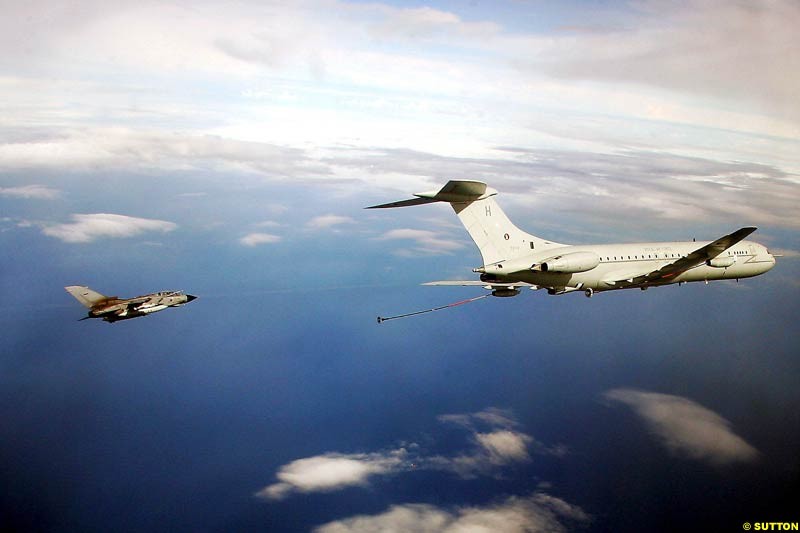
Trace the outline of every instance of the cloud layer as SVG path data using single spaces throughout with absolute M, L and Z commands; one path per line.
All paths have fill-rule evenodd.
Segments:
M 676 3 L 665 0 L 638 3 L 632 26 L 624 28 L 597 28 L 592 32 L 574 31 L 554 40 L 537 58 L 537 66 L 558 77 L 624 83 L 644 84 L 666 90 L 700 94 L 730 102 L 739 101 L 755 107 L 762 107 L 775 117 L 786 116 L 796 122 L 800 119 L 800 108 L 796 96 L 800 88 L 800 57 L 795 53 L 799 40 L 795 29 L 800 22 L 800 5 L 790 1 L 731 2 L 724 0 L 700 0 Z
M 631 389 L 612 389 L 603 394 L 606 399 L 629 406 L 646 423 L 648 427 L 673 454 L 720 465 L 741 462 L 749 462 L 758 458 L 758 451 L 743 439 L 732 432 L 730 422 L 708 409 L 684 397 L 642 391 Z
M 176 224 L 167 221 L 132 217 L 123 215 L 99 213 L 101 214 L 75 214 L 71 217 L 73 222 L 55 225 L 43 229 L 44 234 L 61 240 L 68 243 L 88 243 L 100 238 L 124 238 L 136 236 L 148 232 L 158 232 L 163 233 L 172 231 L 177 228 Z
M 504 192 L 520 193 L 533 206 L 584 225 L 625 213 L 630 217 L 656 218 L 651 227 L 664 228 L 663 222 L 718 222 L 800 227 L 798 141 L 800 78 L 798 60 L 800 9 L 793 0 L 758 0 L 746 3 L 710 0 L 676 3 L 663 0 L 592 7 L 589 27 L 572 24 L 586 19 L 585 8 L 540 10 L 536 24 L 525 23 L 534 11 L 528 3 L 516 3 L 505 10 L 476 10 L 458 5 L 406 8 L 386 4 L 315 0 L 288 4 L 243 1 L 231 6 L 179 1 L 168 4 L 119 1 L 114 9 L 89 0 L 56 9 L 41 1 L 11 5 L 0 22 L 0 98 L 8 104 L 0 126 L 0 167 L 67 174 L 117 170 L 169 177 L 170 172 L 206 173 L 248 179 L 338 185 L 352 194 L 379 187 L 407 192 L 454 178 L 482 179 Z M 405 244 L 395 253 L 410 256 L 453 253 L 467 242 L 429 228 L 403 227 L 380 237 Z M 33 184 L 0 189 L 2 197 L 53 198 L 55 189 Z M 310 229 L 337 228 L 348 221 L 340 215 L 324 215 L 308 223 Z M 141 85 L 142 79 L 159 79 L 158 88 Z M 75 198 L 65 181 L 64 196 Z

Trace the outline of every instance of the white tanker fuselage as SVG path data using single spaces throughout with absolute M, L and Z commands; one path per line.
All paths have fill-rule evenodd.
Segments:
M 643 272 L 654 271 L 691 253 L 709 242 L 660 242 L 656 243 L 645 243 L 574 246 L 561 246 L 505 262 L 484 266 L 482 271 L 503 282 L 520 281 L 534 285 L 546 287 L 558 286 L 599 291 L 627 288 L 616 282 L 634 278 Z M 763 245 L 750 241 L 741 241 L 717 257 L 666 280 L 661 284 L 748 278 L 764 273 L 775 266 L 775 259 Z M 560 269 L 561 264 L 567 268 Z

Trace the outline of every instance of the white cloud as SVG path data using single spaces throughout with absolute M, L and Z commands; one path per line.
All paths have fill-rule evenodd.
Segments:
M 329 214 L 315 217 L 306 223 L 306 227 L 310 229 L 328 229 L 338 225 L 353 223 L 354 221 L 351 217 Z
M 524 462 L 530 459 L 528 452 L 528 445 L 534 440 L 530 436 L 525 434 L 508 430 L 500 430 L 489 433 L 479 433 L 475 435 L 477 441 L 489 455 L 490 461 L 494 464 L 505 464 L 513 462 Z
M 386 512 L 375 515 L 359 515 L 322 525 L 314 530 L 318 533 L 346 533 L 388 531 L 399 533 L 440 533 L 491 533 L 533 533 L 540 532 L 557 533 L 566 532 L 578 525 L 586 525 L 591 517 L 579 507 L 544 493 L 538 492 L 528 497 L 510 497 L 498 504 L 484 506 L 462 507 L 451 510 L 425 504 L 392 505 Z
M 500 428 L 513 428 L 519 425 L 510 411 L 493 407 L 489 407 L 479 412 L 464 414 L 450 414 L 440 415 L 436 418 L 441 422 L 459 425 L 474 431 L 477 423 L 486 423 L 489 427 Z
M 174 223 L 162 220 L 139 218 L 122 215 L 102 214 L 75 214 L 71 217 L 74 222 L 45 227 L 42 232 L 49 236 L 57 238 L 68 243 L 87 243 L 100 238 L 123 238 L 135 236 L 148 232 L 167 232 L 172 231 L 178 226 Z
M 488 424 L 493 427 L 508 428 L 516 427 L 520 424 L 515 420 L 511 411 L 497 408 L 488 408 L 479 412 L 473 413 L 472 416 L 476 419 Z
M 531 461 L 529 452 L 560 457 L 564 455 L 563 448 L 547 448 L 529 435 L 513 429 L 518 424 L 510 412 L 494 408 L 488 408 L 478 413 L 443 415 L 438 419 L 444 423 L 451 423 L 469 431 L 469 447 L 463 452 L 448 456 L 423 454 L 418 445 L 412 443 L 396 449 L 383 452 L 349 454 L 329 453 L 296 460 L 280 468 L 275 477 L 279 480 L 257 492 L 255 496 L 269 500 L 279 500 L 294 492 L 335 491 L 346 487 L 367 485 L 371 477 L 394 475 L 413 470 L 426 470 L 450 472 L 464 478 L 472 478 L 478 475 L 491 475 L 510 465 Z
M 0 196 L 13 197 L 29 199 L 52 199 L 56 198 L 61 194 L 59 190 L 40 185 L 32 184 L 32 185 L 4 188 L 0 187 Z
M 279 482 L 268 486 L 255 494 L 257 497 L 273 500 L 282 499 L 292 492 L 322 492 L 338 490 L 346 487 L 367 484 L 369 478 L 376 475 L 386 475 L 397 471 L 405 460 L 406 450 L 402 448 L 384 453 L 356 454 L 342 454 L 332 453 L 296 460 L 281 467 L 276 476 Z
M 631 389 L 612 389 L 603 394 L 606 399 L 622 403 L 631 407 L 668 449 L 675 454 L 720 465 L 732 463 L 754 461 L 758 456 L 758 451 L 744 440 L 731 431 L 731 423 L 712 411 L 684 397 L 649 392 Z
M 432 255 L 447 254 L 453 251 L 464 247 L 463 243 L 448 237 L 443 233 L 427 230 L 421 230 L 404 228 L 391 230 L 381 236 L 377 237 L 378 240 L 383 240 L 387 241 L 396 240 L 411 240 L 417 244 L 411 249 L 402 249 L 395 252 L 401 255 Z
M 239 239 L 240 244 L 250 247 L 254 247 L 263 244 L 271 244 L 279 242 L 283 239 L 279 236 L 267 233 L 255 232 L 247 235 Z
M 303 150 L 262 142 L 243 141 L 183 131 L 165 132 L 149 128 L 134 129 L 121 127 L 114 128 L 95 127 L 76 130 L 62 130 L 58 136 L 18 140 L 14 142 L 0 143 L 0 164 L 18 168 L 116 169 L 122 167 L 138 171 L 148 171 L 154 169 L 185 170 L 189 169 L 238 171 L 266 175 L 273 179 L 281 179 L 288 176 L 307 175 L 327 176 L 330 172 L 327 166 L 314 162 Z
M 539 442 L 531 436 L 516 429 L 519 425 L 511 412 L 495 408 L 488 408 L 476 413 L 439 415 L 438 420 L 444 423 L 453 424 L 468 430 L 474 446 L 465 452 L 452 456 L 438 456 L 427 458 L 427 463 L 430 468 L 450 471 L 462 477 L 471 478 L 477 475 L 489 475 L 499 468 L 517 463 L 524 463 L 531 460 L 530 453 L 560 457 L 567 453 L 563 444 L 549 447 Z

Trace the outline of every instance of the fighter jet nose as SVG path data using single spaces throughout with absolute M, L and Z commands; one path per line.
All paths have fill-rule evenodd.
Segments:
M 192 295 L 187 294 L 186 296 L 187 298 L 187 303 L 192 301 L 196 299 L 197 299 L 197 297 Z

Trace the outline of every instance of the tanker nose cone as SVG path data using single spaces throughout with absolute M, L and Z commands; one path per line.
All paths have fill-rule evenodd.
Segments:
M 187 303 L 192 301 L 196 299 L 197 299 L 197 297 L 192 295 L 187 294 L 186 296 L 187 298 Z

